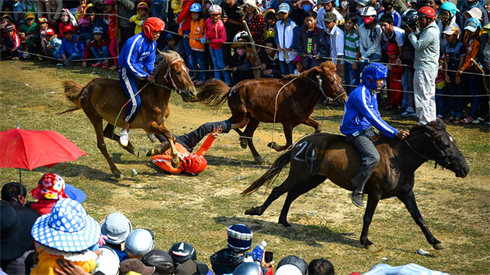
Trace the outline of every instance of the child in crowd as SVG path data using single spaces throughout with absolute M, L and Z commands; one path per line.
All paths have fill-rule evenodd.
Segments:
M 27 13 L 25 17 L 25 22 L 19 27 L 18 32 L 22 40 L 23 48 L 28 50 L 28 52 L 33 53 L 39 53 L 41 48 L 41 42 L 39 38 L 39 27 L 35 21 L 35 15 L 32 13 Z
M 50 23 L 46 17 L 42 17 L 38 19 L 39 30 L 39 34 L 41 41 L 41 47 L 44 49 L 46 46 L 46 39 L 45 34 L 46 32 L 49 28 L 49 23 Z
M 360 56 L 359 50 L 360 46 L 359 37 L 355 26 L 357 25 L 357 15 L 353 13 L 346 14 L 344 26 L 345 28 L 344 35 L 345 39 L 344 46 L 344 50 L 345 60 L 344 64 L 347 87 L 346 91 L 350 94 L 353 89 L 358 86 L 359 80 L 360 72 L 358 68 L 358 60 Z
M 95 252 L 99 249 L 98 242 L 101 236 L 101 230 L 99 225 L 95 219 L 87 215 L 81 204 L 74 200 L 68 198 L 58 200 L 54 205 L 51 212 L 38 218 L 32 228 L 31 234 L 36 242 L 36 249 L 38 262 L 36 266 L 32 269 L 30 274 L 36 275 L 40 274 L 47 275 L 52 275 L 56 274 L 54 268 L 60 269 L 56 259 L 63 259 L 71 262 L 76 265 L 81 267 L 85 272 L 89 272 L 96 268 L 96 261 L 98 257 Z
M 189 44 L 191 48 L 192 52 L 191 58 L 194 60 L 189 64 L 193 65 L 193 70 L 206 70 L 205 48 L 205 44 L 201 43 L 201 41 L 205 36 L 205 20 L 201 17 L 202 7 L 199 3 L 195 3 L 191 5 L 190 9 L 192 20 L 190 24 L 190 31 L 189 35 L 184 35 L 189 38 Z M 206 80 L 206 72 L 197 72 L 197 79 L 194 84 L 197 86 L 203 85 Z
M 83 2 L 86 0 L 82 0 L 81 2 L 80 0 L 80 6 L 81 7 L 77 8 L 77 12 L 75 16 L 77 18 L 79 26 L 79 39 L 80 39 L 86 44 L 84 45 L 88 45 L 93 38 L 93 27 L 94 27 L 91 16 L 93 12 L 93 8 L 91 9 L 89 8 L 94 6 L 92 5 L 94 4 L 87 4 Z
M 76 24 L 77 22 L 75 18 L 71 18 L 72 16 L 69 10 L 67 9 L 63 9 L 61 13 L 60 21 L 58 29 L 59 30 L 58 34 L 58 38 L 60 39 L 64 39 L 65 38 L 64 33 L 64 27 L 68 25 L 73 26 L 73 29 L 76 33 L 78 30 L 78 25 Z
M 167 33 L 165 37 L 166 42 L 167 44 L 161 52 L 165 52 L 171 50 L 177 52 L 181 57 L 186 55 L 185 54 L 184 47 L 182 41 L 183 40 L 177 39 L 171 33 Z M 164 57 L 162 54 L 158 53 L 156 56 L 155 60 L 155 64 L 159 63 Z
M 269 9 L 264 12 L 264 31 L 263 33 L 264 41 L 268 39 L 269 38 L 273 38 L 276 36 L 275 35 L 276 14 L 274 9 Z
M 111 248 L 117 254 L 119 259 L 121 262 L 129 258 L 123 248 L 123 244 L 132 231 L 133 230 L 132 225 L 128 218 L 124 215 L 118 212 L 115 212 L 108 215 L 102 224 L 101 229 L 101 234 L 107 236 L 106 242 L 104 246 Z
M 293 62 L 295 66 L 294 75 L 300 75 L 303 71 L 304 73 L 305 69 L 303 65 L 302 60 L 300 57 L 297 57 Z
M 46 38 L 46 46 L 45 51 L 47 55 L 56 59 L 57 60 L 61 60 L 62 58 L 60 52 L 62 44 L 62 41 L 57 37 L 53 29 L 48 29 L 45 34 Z
M 404 30 L 395 26 L 394 25 L 393 17 L 389 14 L 384 14 L 379 20 L 380 26 L 383 32 L 382 37 L 382 48 L 384 52 L 386 52 L 388 44 L 395 43 L 398 47 L 398 51 L 401 53 L 406 40 L 405 34 Z
M 220 19 L 222 10 L 220 6 L 216 5 L 212 5 L 209 12 L 210 16 L 206 21 L 206 34 L 204 38 L 201 42 L 209 43 L 209 48 L 212 60 L 215 78 L 220 80 L 222 72 L 224 78 L 224 82 L 228 85 L 232 84 L 231 83 L 230 74 L 227 70 L 223 70 L 226 66 L 224 61 L 223 48 L 223 43 L 226 42 L 226 32 L 223 21 Z
M 254 77 L 251 69 L 252 65 L 247 56 L 247 49 L 245 44 L 239 44 L 245 42 L 249 42 L 241 37 L 231 46 L 235 52 L 232 57 L 230 61 L 230 66 L 232 70 L 233 78 L 233 85 L 235 85 L 239 82 L 246 79 L 253 79 Z
M 400 54 L 398 47 L 396 43 L 389 43 L 387 50 L 388 60 L 390 64 L 388 67 L 389 72 L 388 75 L 388 88 L 390 89 L 389 94 L 389 104 L 386 109 L 391 110 L 398 110 L 399 107 L 401 107 L 403 98 L 402 76 L 404 71 L 404 67 L 396 64 Z
M 281 72 L 279 63 L 278 54 L 275 49 L 276 49 L 276 45 L 273 37 L 267 38 L 264 43 L 266 47 L 265 50 L 259 53 L 261 60 L 261 67 L 262 73 L 261 77 L 268 78 L 281 78 Z
M 15 25 L 12 24 L 5 27 L 5 29 L 6 35 L 2 42 L 3 46 L 2 51 L 2 58 L 13 59 L 13 60 L 17 60 L 23 55 L 18 50 L 22 51 L 23 49 L 20 36 L 16 33 L 16 30 Z
M 93 34 L 94 38 L 86 48 L 84 55 L 84 59 L 88 59 L 91 55 L 96 58 L 97 58 L 97 62 L 92 64 L 91 66 L 94 67 L 102 66 L 104 68 L 109 68 L 110 64 L 107 58 L 110 56 L 109 51 L 109 42 L 103 36 L 103 28 L 99 26 L 94 28 Z M 87 66 L 87 62 L 83 60 L 82 66 L 85 67 Z
M 142 32 L 142 27 L 144 23 L 149 16 L 149 9 L 148 4 L 144 2 L 140 2 L 137 7 L 137 14 L 133 16 L 130 18 L 130 22 L 135 24 L 135 29 L 134 34 L 137 34 Z
M 344 33 L 337 25 L 337 16 L 331 12 L 326 12 L 324 18 L 325 32 L 330 42 L 330 54 L 331 60 L 336 66 L 337 70 L 337 74 L 344 80 L 344 58 L 343 60 L 344 52 Z
M 231 226 L 227 229 L 228 239 L 228 248 L 223 249 L 213 254 L 210 258 L 210 260 L 214 273 L 218 275 L 223 274 L 232 274 L 239 265 L 244 262 L 252 262 L 253 260 L 251 253 L 246 252 L 251 249 L 253 234 L 249 227 L 243 224 L 236 224 Z M 272 269 L 273 262 L 265 263 L 265 257 L 262 257 L 261 265 L 262 273 L 264 274 L 268 273 L 268 269 Z
M 382 30 L 380 26 L 377 21 L 376 17 L 377 13 L 374 7 L 368 6 L 363 9 L 361 14 L 362 22 L 358 29 L 360 40 L 360 56 L 359 60 L 361 64 L 360 72 L 362 71 L 365 65 L 370 62 L 376 62 L 381 60 L 381 48 Z
M 323 58 L 328 56 L 328 52 L 326 40 L 324 32 L 317 28 L 316 23 L 316 13 L 310 10 L 304 13 L 304 25 L 300 27 L 298 31 L 299 35 L 297 43 L 297 48 L 298 56 L 301 56 L 302 63 L 304 68 L 309 69 L 313 67 L 317 66 L 321 64 Z
M 60 52 L 64 65 L 68 67 L 76 65 L 71 60 L 77 60 L 82 59 L 85 49 L 85 44 L 81 41 L 79 41 L 78 36 L 74 33 L 74 29 L 72 25 L 65 25 L 64 30 L 65 38 L 63 38 L 61 47 Z
M 108 68 L 112 70 L 117 69 L 118 65 L 118 58 L 115 58 L 118 56 L 117 49 L 117 19 L 115 7 L 115 0 L 106 0 L 103 5 L 103 12 L 110 15 L 104 15 L 104 22 L 108 29 L 109 39 L 110 40 L 109 45 L 109 50 L 110 54 L 113 58 L 114 65 Z
M 459 71 L 464 64 L 466 53 L 466 49 L 463 43 L 458 40 L 459 32 L 459 28 L 452 25 L 450 29 L 443 31 L 446 41 L 444 49 L 445 58 L 444 67 L 444 76 L 446 84 L 444 93 L 449 96 L 454 95 L 463 95 L 465 92 L 461 83 L 461 76 L 456 74 L 454 71 Z M 445 105 L 449 111 L 449 115 L 445 120 L 446 123 L 453 122 L 458 125 L 463 117 L 464 100 L 460 97 L 447 97 Z
M 41 215 L 50 214 L 53 207 L 57 201 L 63 198 L 68 198 L 64 191 L 65 189 L 65 183 L 62 177 L 56 174 L 51 173 L 47 173 L 42 176 L 38 183 L 38 186 L 31 191 L 32 196 L 39 200 L 31 204 L 30 207 L 35 210 Z
M 469 74 L 461 75 L 465 72 L 476 72 L 473 68 L 472 59 L 478 60 L 478 54 L 480 47 L 479 36 L 480 38 L 481 25 L 480 21 L 474 18 L 470 18 L 466 20 L 464 31 L 465 30 L 463 41 L 466 49 L 466 54 L 464 62 L 461 68 L 457 71 L 457 75 L 462 76 L 462 83 L 464 90 L 468 92 L 469 95 L 475 96 L 479 94 L 479 76 L 475 74 Z M 479 101 L 479 97 L 470 98 L 471 107 L 469 115 L 460 122 L 466 124 L 472 123 L 476 117 L 478 109 Z
M 293 61 L 296 57 L 295 48 L 297 44 L 298 30 L 296 23 L 289 18 L 290 10 L 290 5 L 287 3 L 283 3 L 279 5 L 278 13 L 280 20 L 276 22 L 275 29 L 275 40 L 279 54 L 280 65 L 282 74 L 285 75 L 294 74 L 294 66 Z

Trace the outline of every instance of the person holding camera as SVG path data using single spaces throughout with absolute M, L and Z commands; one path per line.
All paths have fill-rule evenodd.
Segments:
M 409 39 L 415 50 L 414 55 L 414 69 L 415 69 L 413 81 L 414 85 L 415 107 L 416 114 L 419 119 L 419 125 L 428 123 L 436 120 L 435 85 L 435 80 L 437 76 L 439 66 L 440 48 L 439 30 L 435 21 L 436 14 L 435 10 L 430 7 L 425 6 L 420 9 L 417 14 L 417 24 L 420 31 L 417 35 L 409 25 L 404 25 L 405 31 Z

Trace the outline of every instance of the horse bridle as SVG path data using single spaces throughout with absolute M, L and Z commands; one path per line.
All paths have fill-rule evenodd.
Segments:
M 166 81 L 171 83 L 173 88 L 168 87 L 164 85 L 155 82 L 151 83 L 153 84 L 160 87 L 165 88 L 169 90 L 174 90 L 177 94 L 181 94 L 182 92 L 177 86 L 171 76 L 171 65 L 179 61 L 184 61 L 180 58 L 173 61 L 167 65 L 167 71 L 164 76 L 164 78 Z
M 309 80 L 314 84 L 314 85 L 318 87 L 321 92 L 326 99 L 332 99 L 332 100 L 332 102 L 334 102 L 339 98 L 345 94 L 347 93 L 345 91 L 333 99 L 330 97 L 326 96 L 325 92 L 324 92 L 322 83 L 323 81 L 320 75 L 316 75 L 317 81 L 315 81 L 309 77 L 308 76 L 304 76 Z
M 425 132 L 424 134 L 427 136 L 438 153 L 438 157 L 436 158 L 430 158 L 420 153 L 414 148 L 410 145 L 407 139 L 404 140 L 408 147 L 413 151 L 419 156 L 427 160 L 434 160 L 436 163 L 436 167 L 438 163 L 444 167 L 446 167 L 450 162 L 449 160 L 450 156 L 444 152 L 431 136 L 431 135 Z

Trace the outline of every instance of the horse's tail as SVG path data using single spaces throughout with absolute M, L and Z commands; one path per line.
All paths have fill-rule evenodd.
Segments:
M 74 80 L 66 80 L 62 82 L 62 83 L 65 90 L 64 91 L 66 98 L 77 106 L 73 108 L 65 111 L 59 114 L 61 114 L 73 111 L 80 109 L 81 109 L 81 105 L 80 101 L 82 92 L 83 92 L 84 86 L 83 86 L 76 81 Z
M 201 92 L 197 95 L 199 101 L 206 105 L 211 106 L 219 106 L 224 103 L 227 99 L 227 95 L 230 89 L 223 81 L 219 80 L 214 80 L 205 84 L 201 88 Z
M 276 159 L 267 172 L 254 182 L 246 189 L 240 194 L 245 195 L 247 195 L 252 193 L 256 191 L 262 186 L 266 184 L 270 185 L 272 180 L 274 179 L 291 160 L 292 150 L 288 150 L 287 152 L 282 155 L 277 159 Z

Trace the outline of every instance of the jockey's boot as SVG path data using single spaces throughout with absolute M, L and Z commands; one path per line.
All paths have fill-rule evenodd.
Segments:
M 120 134 L 120 137 L 119 142 L 123 147 L 127 147 L 129 142 L 129 132 L 127 130 L 123 129 Z
M 351 198 L 352 202 L 355 206 L 360 208 L 364 208 L 363 199 L 364 194 L 360 191 L 358 190 L 356 190 L 351 193 Z
M 352 184 L 354 190 L 351 194 L 351 198 L 352 202 L 355 206 L 360 208 L 364 208 L 363 198 L 364 196 L 363 191 L 365 186 L 367 182 L 367 179 L 364 179 L 365 174 L 364 176 L 361 172 L 361 174 L 355 177 L 351 180 L 353 184 L 353 186 Z

